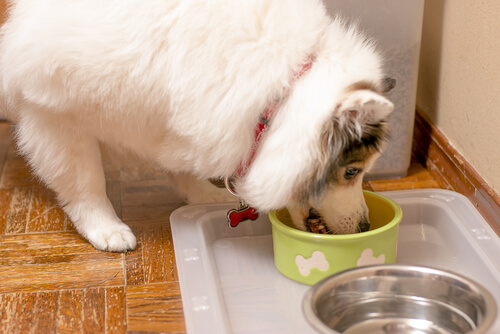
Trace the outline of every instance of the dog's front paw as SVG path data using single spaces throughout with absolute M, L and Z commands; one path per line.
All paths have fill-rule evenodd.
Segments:
M 124 252 L 135 249 L 137 245 L 136 237 L 127 225 L 122 223 L 114 223 L 116 224 L 109 225 L 99 228 L 87 233 L 87 238 L 94 247 L 99 250 L 113 252 Z

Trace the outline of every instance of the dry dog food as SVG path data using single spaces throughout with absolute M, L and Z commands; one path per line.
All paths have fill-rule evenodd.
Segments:
M 321 217 L 317 211 L 315 209 L 311 208 L 309 211 L 309 216 L 306 218 L 305 223 L 308 232 L 316 233 L 321 234 L 332 234 L 332 233 L 323 222 Z

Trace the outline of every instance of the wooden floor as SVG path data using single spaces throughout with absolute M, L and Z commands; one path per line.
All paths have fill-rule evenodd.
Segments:
M 108 194 L 118 214 L 134 231 L 138 239 L 138 246 L 136 250 L 125 254 L 98 252 L 76 233 L 69 220 L 55 202 L 54 194 L 33 178 L 24 160 L 16 154 L 9 124 L 0 122 L 0 333 L 184 333 L 185 329 L 182 306 L 169 221 L 169 214 L 183 204 L 166 177 L 157 171 L 143 166 L 136 168 L 124 168 L 118 161 L 107 156 L 103 157 L 107 179 Z M 441 188 L 438 183 L 425 168 L 416 161 L 412 161 L 408 177 L 396 180 L 380 180 L 365 182 L 365 188 L 375 191 L 397 190 L 420 188 Z

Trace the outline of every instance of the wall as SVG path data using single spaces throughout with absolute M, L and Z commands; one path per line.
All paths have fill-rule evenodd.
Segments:
M 453 145 L 496 192 L 500 194 L 500 19 L 500 0 L 426 0 L 420 62 L 417 105 L 446 136 Z
M 0 25 L 4 22 L 6 13 L 6 0 L 0 0 Z M 1 109 L 0 112 L 0 121 L 1 121 L 5 120 L 5 116 L 3 111 Z

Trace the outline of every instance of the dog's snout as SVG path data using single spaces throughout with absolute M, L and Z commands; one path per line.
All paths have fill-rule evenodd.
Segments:
M 370 222 L 365 218 L 363 218 L 363 220 L 359 222 L 358 226 L 359 232 L 365 232 L 369 230 L 370 228 Z
M 319 217 L 321 216 L 318 210 L 312 207 L 309 210 L 309 215 L 312 216 Z

